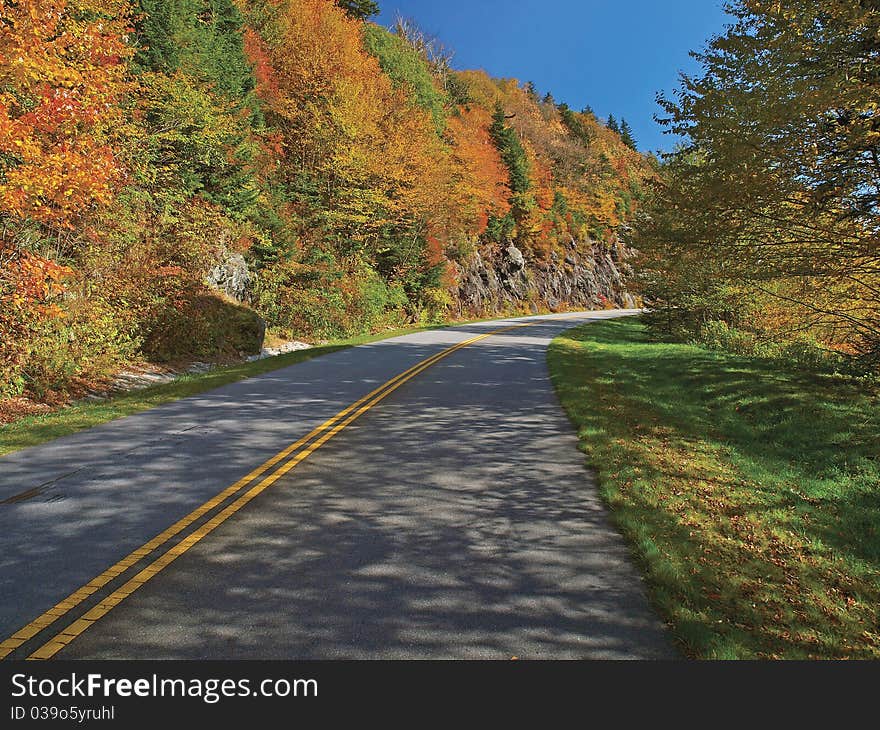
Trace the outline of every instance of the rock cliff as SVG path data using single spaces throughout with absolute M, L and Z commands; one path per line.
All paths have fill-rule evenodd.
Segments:
M 637 304 L 626 288 L 626 278 L 630 271 L 626 261 L 628 251 L 622 243 L 605 244 L 591 241 L 578 242 L 571 238 L 563 253 L 552 252 L 548 260 L 529 261 L 513 243 L 475 253 L 465 265 L 457 265 L 457 296 L 462 314 L 480 315 L 526 310 L 537 312 L 542 310 L 593 309 L 608 307 L 632 308 Z

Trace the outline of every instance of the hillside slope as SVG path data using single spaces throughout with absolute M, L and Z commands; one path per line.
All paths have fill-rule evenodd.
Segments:
M 437 44 L 409 24 L 391 32 L 348 13 L 330 0 L 175 0 L 37 0 L 40 12 L 4 3 L 0 57 L 0 397 L 57 398 L 134 360 L 230 359 L 258 349 L 266 328 L 278 336 L 312 339 L 346 336 L 394 325 L 500 313 L 633 304 L 626 288 L 628 250 L 618 237 L 640 201 L 653 165 L 587 111 L 575 112 L 513 79 L 497 80 L 480 71 L 455 72 Z

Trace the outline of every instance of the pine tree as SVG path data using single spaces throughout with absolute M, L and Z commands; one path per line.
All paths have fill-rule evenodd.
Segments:
M 612 114 L 609 114 L 606 125 L 607 128 L 612 131 L 619 134 L 621 130 L 615 118 Z
M 343 9 L 351 17 L 363 20 L 378 14 L 380 9 L 377 3 L 373 0 L 337 0 L 337 5 Z
M 620 125 L 620 133 L 622 141 L 631 148 L 635 150 L 637 149 L 637 143 L 634 137 L 630 126 L 625 119 L 622 119 Z
M 529 164 L 524 150 L 514 129 L 506 125 L 503 106 L 498 102 L 495 107 L 490 128 L 490 134 L 510 174 L 510 187 L 513 194 L 524 193 L 529 190 L 531 185 L 529 177 Z
M 179 66 L 179 48 L 173 37 L 180 24 L 180 16 L 171 5 L 160 0 L 139 0 L 135 26 L 135 45 L 137 49 L 133 61 L 136 69 L 166 72 L 173 72 Z

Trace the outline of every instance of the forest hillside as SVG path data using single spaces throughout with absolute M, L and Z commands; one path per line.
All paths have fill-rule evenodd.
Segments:
M 374 3 L 324 0 L 37 0 L 0 2 L 0 398 L 62 399 L 130 363 L 236 359 L 259 351 L 265 336 L 317 341 L 404 325 L 492 315 L 634 304 L 626 288 L 628 250 L 620 238 L 656 173 L 656 162 L 637 152 L 628 127 L 558 103 L 526 82 L 491 78 L 481 71 L 456 72 L 443 45 L 403 20 L 393 32 L 369 22 Z

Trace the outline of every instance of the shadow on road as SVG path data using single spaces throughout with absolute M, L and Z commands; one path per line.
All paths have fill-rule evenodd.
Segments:
M 609 526 L 567 420 L 563 417 L 546 375 L 546 342 L 561 329 L 554 324 L 512 331 L 462 350 L 407 384 L 333 440 L 83 636 L 62 657 L 428 658 L 433 657 L 496 658 L 667 657 L 675 655 L 660 625 L 646 605 L 641 582 L 630 565 L 623 542 Z M 254 420 L 279 417 L 279 405 L 268 383 L 265 397 L 248 397 Z M 241 393 L 215 394 L 201 407 L 235 411 Z M 402 362 L 433 354 L 429 348 L 400 343 L 394 346 Z M 170 444 L 162 457 L 171 471 L 181 454 Z M 223 457 L 237 460 L 245 457 L 227 438 Z M 278 373 L 274 387 L 290 388 L 291 373 Z M 357 354 L 366 368 L 372 353 L 363 349 Z

